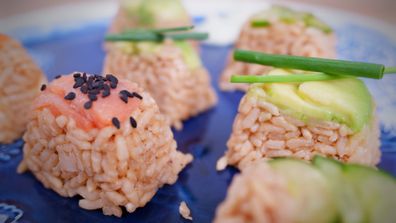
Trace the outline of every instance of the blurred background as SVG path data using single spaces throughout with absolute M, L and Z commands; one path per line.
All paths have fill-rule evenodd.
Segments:
M 367 16 L 373 17 L 390 23 L 395 24 L 396 22 L 396 17 L 395 13 L 396 5 L 396 0 L 291 0 L 287 1 L 283 0 L 277 0 L 275 1 L 270 1 L 275 3 L 284 2 L 298 2 L 311 4 L 328 6 L 344 10 L 350 11 Z M 46 7 L 57 6 L 64 4 L 68 4 L 76 2 L 91 2 L 94 4 L 95 2 L 112 1 L 118 1 L 116 0 L 0 0 L 0 19 L 3 18 L 14 15 L 41 9 Z

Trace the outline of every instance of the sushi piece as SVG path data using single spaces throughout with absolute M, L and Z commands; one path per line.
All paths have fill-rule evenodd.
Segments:
M 224 158 L 219 161 L 219 167 L 225 167 L 224 162 L 242 169 L 257 160 L 265 160 L 277 157 L 294 157 L 310 161 L 316 153 L 345 162 L 359 163 L 375 166 L 380 160 L 380 154 L 379 126 L 375 113 L 375 107 L 373 99 L 364 83 L 358 79 L 352 77 L 325 81 L 316 81 L 297 83 L 277 83 L 253 84 L 241 100 L 237 115 L 234 121 L 232 133 L 227 143 L 228 149 Z M 275 69 L 267 75 L 295 75 L 298 71 Z
M 29 118 L 29 107 L 31 106 L 32 100 L 39 94 L 40 88 L 44 88 L 46 87 L 41 85 L 47 81 L 41 70 L 33 61 L 21 44 L 10 37 L 0 33 L 0 143 L 10 143 L 22 136 Z
M 316 156 L 312 165 L 305 162 L 288 158 L 275 160 L 268 162 L 260 162 L 243 170 L 241 174 L 235 176 L 228 190 L 227 196 L 217 209 L 214 223 L 233 222 L 260 223 L 275 223 L 279 222 L 286 223 L 316 223 L 337 222 L 354 223 L 365 222 L 369 223 L 382 222 L 394 222 L 396 215 L 393 208 L 396 204 L 396 178 L 374 168 L 353 164 L 344 164 L 324 157 Z
M 336 55 L 335 40 L 335 36 L 332 29 L 326 24 L 310 13 L 297 11 L 281 6 L 274 6 L 271 8 L 258 13 L 250 18 L 243 26 L 239 37 L 235 44 L 235 48 L 243 49 L 275 54 L 283 54 L 300 56 L 334 58 Z M 242 63 L 229 58 L 228 64 L 220 77 L 220 88 L 225 91 L 241 90 L 245 92 L 248 88 L 248 84 L 232 84 L 229 82 L 232 75 L 260 75 L 268 73 L 271 69 L 271 67 L 260 65 Z
M 119 33 L 128 29 L 140 27 L 151 28 L 162 28 L 182 26 L 187 26 L 192 24 L 191 19 L 180 0 L 121 0 L 119 10 L 110 27 L 109 33 Z
M 50 83 L 34 102 L 33 118 L 28 124 L 28 128 L 24 136 L 25 144 L 23 149 L 24 157 L 18 168 L 19 173 L 29 169 L 45 187 L 53 190 L 62 196 L 69 197 L 80 195 L 79 206 L 87 210 L 102 209 L 105 215 L 122 216 L 122 206 L 130 213 L 149 202 L 159 188 L 166 184 L 172 184 L 177 180 L 178 174 L 186 165 L 192 161 L 192 156 L 177 151 L 172 132 L 164 117 L 160 112 L 153 98 L 136 84 L 125 80 L 119 79 L 112 75 L 101 76 L 82 73 L 75 73 L 71 75 L 62 76 Z
M 218 100 L 214 90 L 211 85 L 210 77 L 207 70 L 203 66 L 198 54 L 191 43 L 186 40 L 178 40 L 166 39 L 159 42 L 149 41 L 125 41 L 112 43 L 107 52 L 105 60 L 103 72 L 117 74 L 119 78 L 124 78 L 136 82 L 150 93 L 156 101 L 162 113 L 165 114 L 171 125 L 177 129 L 182 129 L 182 121 L 194 116 L 214 106 Z

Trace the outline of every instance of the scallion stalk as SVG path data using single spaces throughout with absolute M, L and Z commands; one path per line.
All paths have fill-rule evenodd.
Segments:
M 296 69 L 308 71 L 313 71 L 325 73 L 331 75 L 339 75 L 363 77 L 369 78 L 380 79 L 383 77 L 385 66 L 380 64 L 369 63 L 348 61 L 340 60 L 317 58 L 295 56 L 271 54 L 267 54 L 259 52 L 240 50 L 236 50 L 234 53 L 234 60 L 240 61 L 276 67 L 279 68 Z
M 231 83 L 290 83 L 296 83 L 312 81 L 323 81 L 332 80 L 336 79 L 343 78 L 342 76 L 331 75 L 320 73 L 318 74 L 303 74 L 281 75 L 264 75 L 260 76 L 252 75 L 233 75 L 231 78 Z

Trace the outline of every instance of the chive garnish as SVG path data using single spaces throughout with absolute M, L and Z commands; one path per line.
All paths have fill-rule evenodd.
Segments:
M 174 40 L 184 40 L 188 39 L 193 40 L 204 40 L 208 38 L 208 33 L 194 32 L 187 32 L 183 33 L 177 33 L 167 34 L 163 35 L 167 38 L 170 38 Z
M 396 67 L 385 67 L 384 74 L 396 74 Z
M 285 55 L 267 54 L 259 52 L 240 50 L 236 50 L 234 53 L 234 60 L 271 66 L 279 68 L 296 69 L 308 71 L 313 71 L 325 73 L 329 75 L 338 75 L 347 76 L 364 77 L 376 79 L 380 79 L 384 76 L 385 67 L 384 65 L 371 63 L 357 62 L 341 60 L 317 58 L 294 56 Z M 388 68 L 389 73 L 390 72 L 395 70 Z
M 193 26 L 182 26 L 180 27 L 168 28 L 152 29 L 153 32 L 161 33 L 170 32 L 187 31 L 191 30 L 195 27 Z
M 164 38 L 160 35 L 154 32 L 136 31 L 138 32 L 127 32 L 119 34 L 112 34 L 106 35 L 105 40 L 108 41 L 162 41 L 163 39 Z
M 266 27 L 270 26 L 271 24 L 269 21 L 265 20 L 255 20 L 251 21 L 251 26 L 255 28 L 259 28 Z
M 168 28 L 158 29 L 130 29 L 124 32 L 117 34 L 110 34 L 105 37 L 105 41 L 149 41 L 158 42 L 162 41 L 167 38 L 175 40 L 204 40 L 208 38 L 208 33 L 196 32 L 185 32 L 195 28 L 192 26 L 183 26 L 181 27 Z
M 129 33 L 142 32 L 146 32 L 163 33 L 172 32 L 187 31 L 191 30 L 195 27 L 193 26 L 181 26 L 181 27 L 163 28 L 158 28 L 150 29 L 142 28 L 128 29 L 123 33 Z
M 233 75 L 231 78 L 231 83 L 290 83 L 295 83 L 313 81 L 324 81 L 337 79 L 342 78 L 342 76 L 330 75 L 322 73 L 318 73 L 320 74 L 304 74 L 282 75 L 266 75 L 262 76 L 250 75 Z

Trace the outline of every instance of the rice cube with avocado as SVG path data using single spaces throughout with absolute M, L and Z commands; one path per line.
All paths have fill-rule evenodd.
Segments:
M 375 168 L 354 164 L 346 164 L 327 158 L 315 155 L 313 164 L 290 158 L 276 159 L 268 162 L 260 161 L 244 169 L 241 174 L 235 176 L 227 192 L 227 196 L 217 209 L 214 223 L 233 222 L 260 223 L 267 222 L 298 223 L 326 223 L 330 222 L 351 223 L 357 222 L 378 223 L 392 223 L 396 218 L 396 213 L 393 209 L 396 204 L 396 182 L 395 178 Z
M 229 165 L 234 165 L 241 169 L 257 160 L 291 156 L 310 161 L 315 154 L 321 154 L 344 162 L 359 163 L 375 166 L 380 160 L 380 154 L 379 126 L 376 119 L 374 102 L 366 86 L 361 80 L 352 77 L 326 81 L 317 81 L 298 83 L 281 83 L 253 84 L 241 100 L 231 135 L 227 143 L 228 149 L 224 158 Z M 275 69 L 267 75 L 292 75 L 300 71 Z
M 171 125 L 178 129 L 182 129 L 182 121 L 187 119 L 214 106 L 217 101 L 217 97 L 211 84 L 208 72 L 203 66 L 197 52 L 189 41 L 181 40 L 174 40 L 168 39 L 161 42 L 139 41 L 118 42 L 112 43 L 108 48 L 104 68 L 104 73 L 115 73 L 119 77 L 128 79 L 139 84 L 151 94 L 158 104 L 161 111 L 167 118 Z
M 39 94 L 40 90 L 45 88 L 46 79 L 42 71 L 34 62 L 20 43 L 10 37 L 0 33 L 0 143 L 10 143 L 22 136 L 23 133 L 26 129 L 26 125 L 29 119 L 30 107 L 33 99 Z
M 335 36 L 330 26 L 323 22 L 311 13 L 296 11 L 286 7 L 280 6 L 272 6 L 271 8 L 260 12 L 250 18 L 243 26 L 238 39 L 235 44 L 235 49 L 253 50 L 266 53 L 277 54 L 282 54 L 299 56 L 332 58 L 336 57 Z M 248 87 L 247 83 L 233 84 L 229 83 L 230 77 L 235 74 L 242 75 L 260 75 L 268 73 L 271 69 L 270 67 L 256 64 L 248 64 L 236 61 L 230 58 L 228 63 L 220 78 L 220 88 L 225 91 L 240 90 L 246 91 Z
M 64 197 L 73 197 L 79 194 L 79 206 L 87 210 L 102 209 L 105 215 L 122 216 L 122 206 L 130 213 L 149 202 L 159 188 L 166 184 L 172 184 L 176 182 L 179 173 L 192 159 L 191 154 L 184 154 L 176 150 L 176 144 L 170 127 L 165 118 L 160 112 L 154 99 L 145 91 L 135 83 L 109 75 L 102 76 L 83 73 L 75 73 L 71 75 L 61 76 L 49 84 L 33 103 L 32 118 L 28 124 L 27 131 L 24 135 L 25 144 L 23 150 L 23 159 L 18 168 L 19 173 L 29 169 L 33 174 L 45 187 L 53 190 Z
M 161 28 L 184 26 L 191 25 L 192 23 L 191 19 L 180 0 L 122 0 L 117 14 L 110 27 L 110 33 L 118 33 L 128 29 L 140 27 Z

